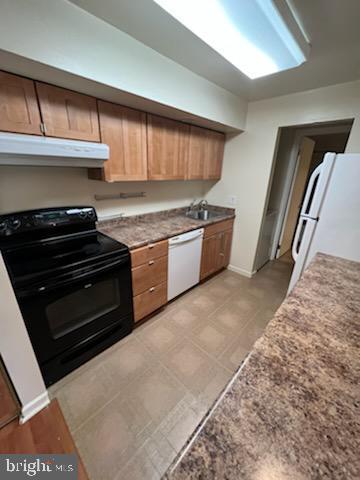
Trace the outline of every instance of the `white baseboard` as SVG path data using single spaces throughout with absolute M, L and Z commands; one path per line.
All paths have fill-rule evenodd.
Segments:
M 256 271 L 257 270 L 255 270 L 251 272 L 240 268 L 232 265 L 228 265 L 228 267 L 227 267 L 229 270 L 244 276 L 248 278 L 252 278 L 255 275 Z
M 47 391 L 46 391 L 40 395 L 30 402 L 22 407 L 20 421 L 21 425 L 27 421 L 50 403 L 50 400 Z

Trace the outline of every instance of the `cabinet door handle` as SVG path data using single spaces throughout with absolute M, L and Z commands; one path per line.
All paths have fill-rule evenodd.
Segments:
M 148 247 L 150 249 L 154 248 L 154 244 L 149 244 Z
M 148 263 L 149 265 L 153 265 L 155 263 L 154 260 L 150 260 Z
M 151 293 L 155 291 L 155 287 L 151 287 L 149 290 L 150 293 L 151 291 Z

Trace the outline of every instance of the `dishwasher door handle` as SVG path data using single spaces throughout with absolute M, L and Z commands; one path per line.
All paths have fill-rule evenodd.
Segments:
M 170 247 L 186 243 L 203 237 L 204 230 L 200 229 L 190 235 L 188 234 L 179 235 L 179 236 L 169 239 L 169 249 Z

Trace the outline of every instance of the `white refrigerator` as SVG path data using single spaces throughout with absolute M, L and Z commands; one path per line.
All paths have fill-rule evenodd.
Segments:
M 322 163 L 315 169 L 310 178 L 307 190 L 304 198 L 292 247 L 292 255 L 295 262 L 289 286 L 288 293 L 291 291 L 305 269 L 317 252 L 338 256 L 349 260 L 360 261 L 360 154 L 344 154 L 326 153 Z

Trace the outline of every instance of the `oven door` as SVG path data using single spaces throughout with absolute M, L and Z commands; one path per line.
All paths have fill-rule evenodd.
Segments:
M 16 292 L 25 323 L 40 365 L 65 352 L 75 352 L 78 346 L 83 352 L 87 341 L 93 343 L 99 333 L 99 339 L 103 332 L 110 331 L 114 328 L 118 330 L 122 328 L 129 333 L 133 324 L 130 256 L 127 254 L 83 269 L 79 269 L 69 274 L 57 277 L 49 282 L 26 289 L 22 289 Z

